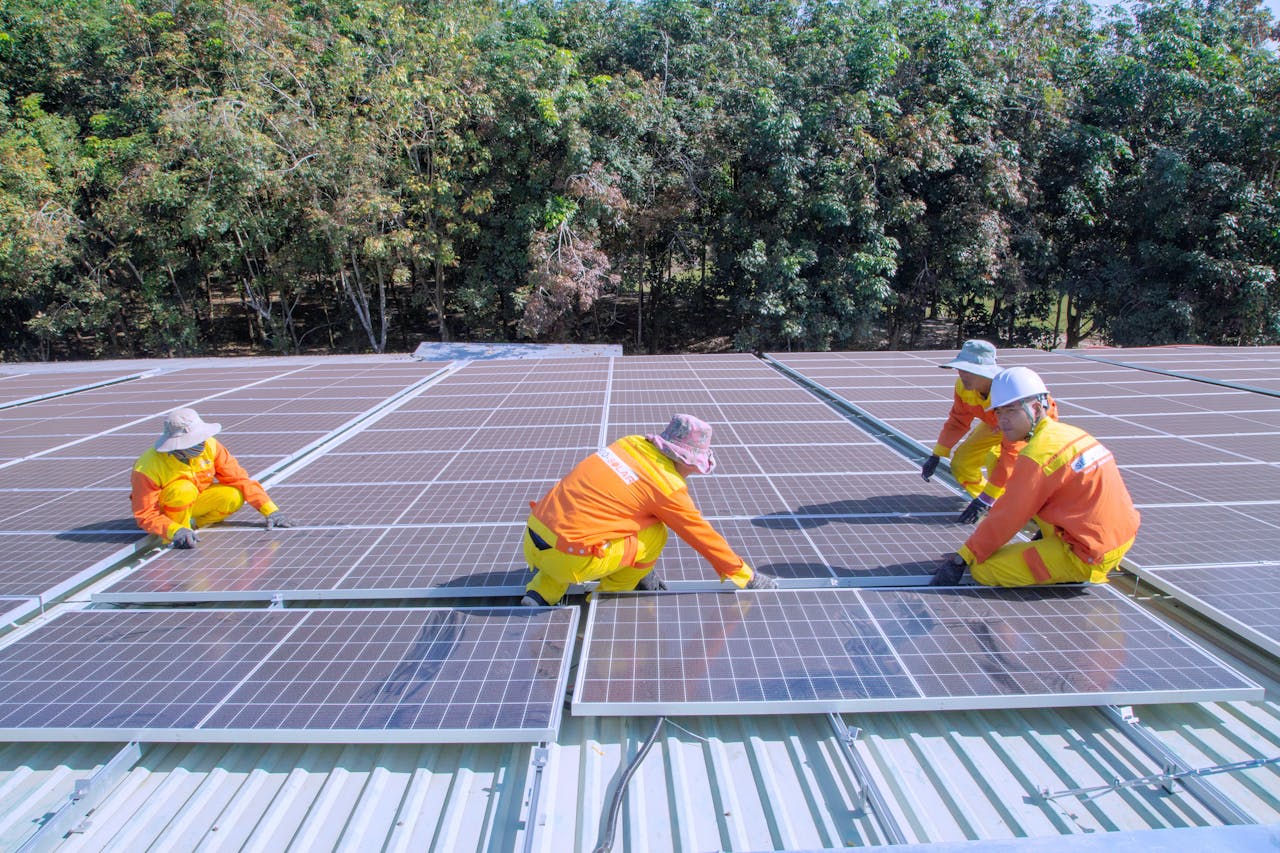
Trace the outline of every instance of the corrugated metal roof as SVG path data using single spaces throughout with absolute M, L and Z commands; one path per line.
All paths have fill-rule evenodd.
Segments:
M 549 756 L 531 840 L 524 835 L 532 748 L 527 745 L 337 746 L 153 745 L 98 805 L 84 830 L 63 842 L 62 850 L 284 849 L 499 850 L 590 851 L 599 844 L 618 777 L 653 728 L 653 718 L 568 718 Z M 910 842 L 1062 836 L 1126 830 L 1220 825 L 1213 813 L 1180 788 L 1171 794 L 1154 787 L 1123 788 L 1090 798 L 1041 799 L 1037 791 L 1089 787 L 1161 771 L 1114 724 L 1094 709 L 847 716 L 844 721 L 862 730 L 855 744 Z M 826 716 L 684 718 L 669 721 L 626 789 L 614 850 L 621 851 L 806 849 L 884 844 L 887 836 L 862 799 L 862 790 Z M 1280 709 L 1268 702 L 1146 707 L 1150 724 L 1194 764 L 1224 763 L 1274 748 Z M 69 793 L 75 779 L 111 756 L 114 746 L 11 746 L 0 755 L 6 850 Z M 1280 774 L 1272 767 L 1213 777 L 1263 825 L 1280 821 Z

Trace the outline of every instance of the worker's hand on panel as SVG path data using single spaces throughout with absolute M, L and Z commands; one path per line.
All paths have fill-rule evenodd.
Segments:
M 198 540 L 195 531 L 189 528 L 184 527 L 178 529 L 173 536 L 171 544 L 174 549 L 189 549 L 194 547 Z
M 936 569 L 929 583 L 930 586 L 954 586 L 958 585 L 966 567 L 965 560 L 958 554 L 950 554 Z
M 940 461 L 939 455 L 930 455 L 923 464 L 921 470 L 921 476 L 925 481 L 929 481 L 933 475 Z
M 266 528 L 269 530 L 277 528 L 285 529 L 295 526 L 295 522 L 282 512 L 278 510 L 266 517 Z
M 637 584 L 635 589 L 641 591 L 666 591 L 668 588 L 663 579 L 655 572 L 650 572 L 642 577 Z
M 770 576 L 755 570 L 752 576 L 747 582 L 744 588 L 756 590 L 774 590 L 778 588 L 776 581 Z

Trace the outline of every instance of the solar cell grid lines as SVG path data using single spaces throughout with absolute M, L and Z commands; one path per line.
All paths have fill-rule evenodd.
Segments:
M 398 520 L 401 524 L 482 523 L 513 521 L 523 521 L 529 513 L 529 502 L 539 500 L 559 478 L 549 478 L 541 480 L 508 480 L 484 482 L 437 482 L 429 485 L 415 501 L 408 506 Z
M 363 484 L 386 483 L 428 483 L 435 479 L 445 468 L 453 457 L 451 451 L 408 451 L 382 454 L 331 452 L 318 457 L 298 470 L 291 472 L 284 482 L 292 484 Z
M 0 650 L 0 735 L 9 740 L 116 740 L 238 742 L 533 742 L 555 739 L 571 642 L 578 615 L 575 608 L 414 609 L 389 608 L 328 610 L 78 611 L 63 614 Z
M 1194 601 L 1198 610 L 1206 613 L 1275 655 L 1280 655 L 1280 609 L 1274 605 L 1280 598 L 1280 563 L 1242 565 L 1221 565 L 1179 568 L 1158 568 L 1139 572 L 1142 578 L 1182 599 Z
M 128 532 L 121 534 L 62 534 L 58 536 L 43 534 L 0 534 L 0 551 L 11 556 L 0 562 L 0 595 L 33 597 L 43 595 L 87 568 L 120 550 L 137 542 L 142 536 L 137 532 Z
M 1142 507 L 1142 528 L 1126 559 L 1137 568 L 1249 562 L 1262 560 L 1280 551 L 1280 504 L 1221 506 L 1188 504 Z
M 331 526 L 374 525 L 395 523 L 425 490 L 425 484 L 344 484 L 322 483 L 307 485 L 287 481 L 270 487 L 271 497 L 292 515 L 312 526 Z
M 958 589 L 932 590 L 786 590 L 764 593 L 599 596 L 592 604 L 573 702 L 574 714 L 724 714 L 968 709 L 1191 701 L 1261 697 L 1261 688 L 1216 660 L 1107 587 L 1041 588 L 1014 590 Z

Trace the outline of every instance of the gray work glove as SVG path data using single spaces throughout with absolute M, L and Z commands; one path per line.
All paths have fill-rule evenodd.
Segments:
M 654 572 L 651 571 L 640 579 L 634 589 L 641 591 L 666 591 L 668 588 L 663 579 Z
M 965 561 L 957 552 L 948 556 L 935 571 L 928 585 L 933 586 L 954 586 L 958 585 L 966 567 Z
M 266 529 L 270 530 L 274 528 L 289 528 L 295 526 L 295 522 L 289 518 L 282 512 L 278 510 L 266 517 Z
M 770 576 L 755 570 L 752 577 L 745 586 L 744 589 L 762 590 L 774 590 L 778 588 L 775 580 Z
M 978 494 L 961 513 L 958 518 L 958 523 L 975 523 L 984 516 L 993 504 L 995 502 L 984 494 Z
M 172 547 L 176 549 L 189 549 L 194 547 L 198 540 L 195 531 L 186 527 L 178 529 L 174 534 L 171 541 Z
M 923 464 L 921 470 L 921 477 L 928 482 L 933 475 L 940 461 L 939 455 L 930 455 Z

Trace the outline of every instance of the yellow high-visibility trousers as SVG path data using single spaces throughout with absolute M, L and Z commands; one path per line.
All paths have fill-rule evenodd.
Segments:
M 1116 567 L 1132 545 L 1133 539 L 1108 553 L 1096 564 L 1086 563 L 1074 553 L 1053 527 L 1036 518 L 1035 521 L 1042 533 L 1042 539 L 1028 542 L 1012 542 L 1000 548 L 986 560 L 971 567 L 970 572 L 975 582 L 989 586 L 1014 587 L 1033 585 L 1079 582 L 1106 583 L 1110 571 Z
M 598 590 L 602 592 L 626 591 L 634 589 L 641 579 L 652 571 L 667 541 L 669 528 L 660 522 L 640 530 L 634 539 L 634 555 L 628 566 L 623 564 L 632 543 L 626 538 L 611 541 L 600 556 L 567 554 L 555 548 L 555 534 L 531 516 L 523 536 L 523 553 L 526 561 L 535 574 L 525 590 L 537 592 L 548 604 L 555 604 L 562 598 L 570 585 L 599 580 Z M 531 530 L 550 547 L 541 550 L 531 536 Z
M 177 480 L 165 487 L 160 494 L 160 505 L 166 516 L 180 526 L 205 527 L 220 522 L 238 510 L 245 502 L 243 494 L 237 489 L 230 486 L 215 484 L 201 493 L 193 482 L 186 480 Z
M 964 440 L 954 449 L 950 463 L 952 475 L 971 497 L 977 496 L 987 484 L 987 476 L 995 464 L 999 454 L 1003 436 L 1001 432 L 980 421 Z

